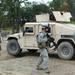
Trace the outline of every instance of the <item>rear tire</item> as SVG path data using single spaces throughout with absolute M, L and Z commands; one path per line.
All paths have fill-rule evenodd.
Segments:
M 7 46 L 7 50 L 10 55 L 16 56 L 20 55 L 21 51 L 20 47 L 18 43 L 18 41 L 13 39 L 14 40 L 9 40 Z
M 74 49 L 73 45 L 69 42 L 63 42 L 59 44 L 57 52 L 59 57 L 66 60 L 72 59 L 74 55 Z

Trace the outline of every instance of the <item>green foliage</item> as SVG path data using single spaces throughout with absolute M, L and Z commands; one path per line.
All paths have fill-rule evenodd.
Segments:
M 10 27 L 17 28 L 18 30 L 19 26 L 19 20 L 22 16 L 21 13 L 20 9 L 21 11 L 21 3 L 23 2 L 24 3 L 26 1 L 26 5 L 27 4 L 27 0 L 6 0 L 0 0 L 1 1 L 0 4 L 0 24 L 2 28 Z M 7 12 L 7 13 L 6 14 L 6 12 Z
M 75 12 L 75 0 L 53 0 L 53 1 L 49 3 L 49 7 L 53 10 L 60 11 L 58 10 L 63 11 L 68 11 Z
M 24 15 L 28 22 L 29 21 L 35 21 L 35 16 L 36 14 L 47 13 L 49 12 L 49 7 L 45 4 L 38 4 L 33 2 L 32 4 L 26 7 L 21 8 L 25 11 L 24 12 L 23 17 Z
M 54 0 L 51 2 L 49 2 L 49 5 L 39 3 L 41 4 L 36 3 L 38 2 L 32 2 L 32 3 L 27 0 L 0 0 L 0 27 L 4 28 L 8 27 L 12 27 L 18 29 L 20 28 L 18 27 L 24 26 L 22 25 L 26 22 L 24 21 L 35 21 L 35 15 L 38 14 L 44 13 L 48 13 L 52 10 L 54 10 L 59 11 L 57 10 L 64 11 L 70 11 L 75 14 L 75 0 Z M 26 6 L 22 7 L 21 3 L 22 5 L 22 3 Z
M 34 4 L 32 5 L 33 11 L 34 15 L 35 14 L 48 13 L 49 11 L 49 7 L 47 5 L 43 4 Z
M 0 9 L 1 7 L 0 12 L 1 10 L 0 15 L 0 19 L 1 27 L 4 27 L 2 28 L 7 27 L 11 27 L 18 28 L 19 26 L 17 25 L 21 25 L 25 23 L 26 22 L 22 20 L 26 19 L 26 21 L 35 21 L 35 15 L 37 14 L 44 13 L 48 13 L 49 11 L 49 7 L 45 4 L 39 4 L 35 2 L 31 3 L 27 1 L 29 0 L 1 0 Z M 25 6 L 23 8 L 21 5 L 23 2 Z M 5 16 L 4 14 L 7 12 L 7 13 Z

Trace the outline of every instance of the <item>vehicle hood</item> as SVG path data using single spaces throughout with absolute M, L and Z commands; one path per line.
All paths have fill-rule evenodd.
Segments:
M 22 32 L 13 34 L 7 36 L 8 38 L 11 37 L 19 38 L 23 37 L 23 33 Z

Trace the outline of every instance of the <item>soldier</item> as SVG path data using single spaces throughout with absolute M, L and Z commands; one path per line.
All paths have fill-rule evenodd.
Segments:
M 48 66 L 50 66 L 48 64 L 49 56 L 48 55 L 47 44 L 46 44 L 48 40 L 47 35 L 48 30 L 48 26 L 43 26 L 42 28 L 42 32 L 39 32 L 37 36 L 37 41 L 40 53 L 39 61 L 37 66 L 37 70 L 45 70 L 46 73 L 50 73 Z

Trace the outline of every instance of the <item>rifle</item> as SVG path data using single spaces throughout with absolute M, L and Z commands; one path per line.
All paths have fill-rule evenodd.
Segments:
M 53 41 L 56 40 L 47 33 L 47 39 L 48 37 L 47 46 L 49 46 L 50 48 L 54 46 L 57 48 L 57 44 Z M 49 45 L 52 43 L 53 43 L 53 46 Z

